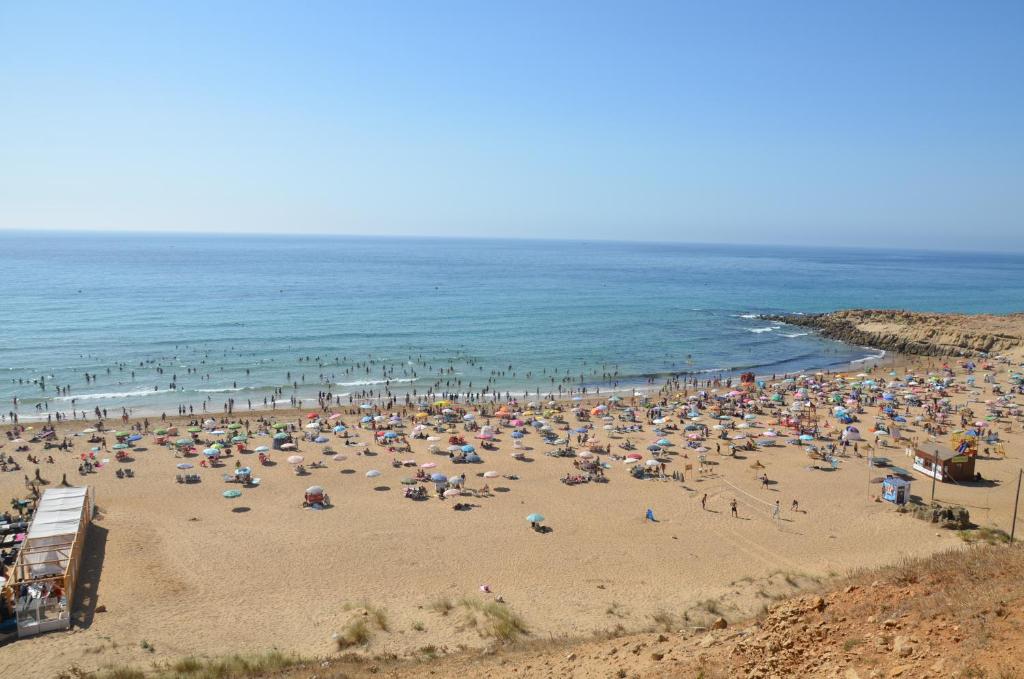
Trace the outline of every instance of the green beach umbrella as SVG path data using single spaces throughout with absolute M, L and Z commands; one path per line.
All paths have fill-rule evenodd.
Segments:
M 126 437 L 130 435 L 130 432 L 126 431 L 119 431 L 115 432 L 115 437 Z
M 161 428 L 162 429 L 158 429 L 153 432 L 157 435 L 165 435 L 169 432 L 168 431 L 167 429 Z
M 230 440 L 235 443 L 240 443 L 245 442 L 247 441 L 247 437 L 243 435 L 237 435 L 239 436 L 235 436 Z
M 190 427 L 185 430 L 191 433 L 198 433 L 202 431 L 203 430 L 199 427 L 193 426 L 194 427 Z
M 236 498 L 242 495 L 241 491 L 234 489 L 229 489 L 231 490 L 226 490 L 222 493 L 223 497 L 231 499 L 232 498 Z
M 243 426 L 242 425 L 238 423 L 232 423 L 227 426 L 228 429 L 235 430 L 239 429 Z
M 183 446 L 192 445 L 193 441 L 191 439 L 185 438 L 180 438 L 182 439 L 178 439 L 175 443 L 179 446 Z
M 287 427 L 287 424 L 283 423 L 275 423 L 271 426 L 275 429 L 279 429 L 277 430 L 283 429 Z

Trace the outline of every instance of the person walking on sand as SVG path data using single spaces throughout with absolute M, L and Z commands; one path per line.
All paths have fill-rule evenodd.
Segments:
M 706 511 L 707 493 L 703 494 L 703 495 L 701 499 L 702 510 Z
M 791 505 L 791 511 L 796 513 L 799 509 L 799 505 L 798 500 L 794 498 Z
M 731 515 L 736 518 L 738 518 L 737 503 L 737 499 L 731 499 L 730 505 Z
M 780 501 L 777 499 L 772 509 L 772 519 L 777 520 L 780 518 L 780 512 L 781 510 L 780 505 Z
M 653 511 L 650 507 L 646 511 L 644 522 L 656 522 Z

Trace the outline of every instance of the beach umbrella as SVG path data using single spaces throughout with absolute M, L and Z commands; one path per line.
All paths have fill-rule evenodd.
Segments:
M 207 448 L 203 450 L 203 454 L 207 457 L 216 457 L 220 455 L 221 451 L 215 448 Z
M 545 517 L 538 513 L 530 513 L 526 518 L 526 520 L 532 523 L 539 523 L 544 521 Z
M 369 410 L 373 409 L 373 405 L 369 403 L 362 403 L 364 404 L 360 404 L 359 408 L 365 410 Z
M 799 440 L 802 441 L 813 441 L 814 437 L 810 435 L 806 434 L 804 434 L 799 436 Z
M 461 446 L 460 450 L 465 453 L 471 453 L 475 451 L 475 448 L 471 445 L 468 444 Z
M 483 433 L 479 435 L 478 434 L 477 438 L 483 440 L 490 440 L 494 438 L 494 434 L 490 433 Z
M 661 450 L 661 447 L 657 445 L 651 445 L 647 446 L 647 450 L 651 452 L 657 452 Z
M 644 463 L 648 467 L 656 467 L 660 466 L 661 462 L 657 460 L 653 459 L 649 459 Z
M 229 489 L 222 492 L 223 497 L 231 499 L 241 496 L 241 491 L 236 489 Z
M 373 469 L 372 469 L 368 471 L 367 471 L 365 475 L 368 478 L 375 478 L 380 476 L 381 472 L 377 470 Z
M 243 426 L 239 423 L 232 423 L 228 425 L 227 424 L 227 429 L 232 430 L 236 430 L 241 428 Z
M 247 437 L 243 435 L 240 435 L 232 437 L 231 441 L 235 443 L 242 443 L 247 441 Z
M 188 428 L 185 430 L 191 433 L 198 433 L 202 431 L 203 430 L 199 427 L 193 426 Z
M 341 425 L 338 425 L 333 428 L 334 433 L 342 433 L 346 431 L 347 430 L 345 426 Z
M 524 422 L 523 420 L 519 419 L 514 419 L 510 421 L 510 425 L 514 427 L 518 427 L 523 426 Z
M 255 452 L 259 453 L 262 452 L 269 452 L 270 448 L 268 446 L 262 445 L 264 446 L 259 446 L 255 448 Z
M 189 469 L 193 467 L 194 466 L 190 463 L 179 463 L 179 464 L 175 466 L 179 469 Z
M 210 447 L 220 450 L 224 448 L 223 444 L 219 442 L 214 442 Z
M 409 477 L 404 477 L 406 478 L 401 479 L 400 483 L 403 485 L 414 485 L 418 482 L 413 478 Z
M 140 440 L 144 437 L 143 436 L 139 434 L 133 434 L 129 436 L 128 435 L 127 440 L 132 442 Z
M 334 421 L 340 419 L 342 415 L 339 413 L 333 413 L 327 418 L 329 422 L 330 421 Z
M 463 420 L 467 421 L 471 421 L 475 419 L 475 416 L 472 414 L 467 414 L 463 416 Z
M 288 425 L 284 423 L 274 423 L 272 426 L 273 429 L 279 430 L 287 428 Z
M 88 428 L 83 429 L 81 433 L 85 434 L 89 434 L 94 433 L 97 431 L 95 428 L 90 427 Z
M 181 438 L 174 443 L 178 446 L 185 446 L 192 445 L 193 443 L 192 439 L 185 438 Z
M 593 457 L 593 453 L 589 451 L 581 451 L 577 456 L 581 458 L 588 458 Z
M 589 432 L 589 428 L 585 427 L 580 427 L 572 430 L 574 431 L 572 432 L 579 433 L 587 433 Z
M 495 478 L 499 476 L 498 472 L 494 471 L 488 471 L 483 473 L 483 477 L 486 478 Z
M 398 433 L 391 431 L 389 431 L 384 434 L 384 438 L 389 439 L 394 439 L 398 437 Z
M 433 462 L 428 462 L 420 465 L 420 468 L 426 469 L 430 469 L 438 467 L 437 466 L 437 464 Z
M 119 431 L 115 432 L 115 437 L 121 438 L 129 436 L 131 432 L 125 431 Z
M 457 496 L 461 494 L 460 490 L 452 488 L 444 491 L 443 495 L 445 498 L 449 498 Z
M 656 443 L 661 446 L 672 446 L 671 442 L 667 439 L 663 438 L 660 438 Z
M 343 461 L 347 459 L 346 455 L 340 454 L 335 454 L 332 459 L 336 461 Z
M 524 436 L 523 432 L 518 431 L 514 431 L 513 433 L 512 431 L 511 437 L 515 439 L 522 439 Z
M 363 416 L 360 420 L 361 423 L 369 423 L 373 421 L 373 418 L 369 416 Z
M 289 438 L 289 434 L 285 432 L 278 432 L 272 437 L 276 440 L 285 440 Z
M 315 444 L 316 443 L 324 443 L 328 442 L 328 438 L 322 435 L 318 436 L 314 439 Z
M 119 444 L 114 444 L 112 447 L 113 449 L 118 450 L 126 449 L 130 447 L 128 444 L 122 443 L 117 443 Z
M 432 482 L 438 483 L 442 483 L 448 481 L 447 477 L 443 474 L 438 472 L 431 475 L 430 478 Z
M 286 443 L 280 446 L 284 450 L 289 450 L 297 448 L 296 444 L 292 443 Z
M 643 457 L 640 453 L 632 452 L 634 453 L 629 453 L 625 456 L 629 459 L 639 460 Z

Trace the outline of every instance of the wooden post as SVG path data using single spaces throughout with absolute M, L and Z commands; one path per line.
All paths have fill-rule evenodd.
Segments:
M 1024 469 L 1020 469 L 1018 477 L 1018 483 L 1015 500 L 1013 515 L 1013 520 L 1011 525 L 1010 540 L 1011 544 L 1014 540 L 1019 498 L 1020 494 L 1022 477 L 1024 477 Z

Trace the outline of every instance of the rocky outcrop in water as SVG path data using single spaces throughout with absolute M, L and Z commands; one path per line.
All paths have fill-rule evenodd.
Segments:
M 872 347 L 898 353 L 933 356 L 959 356 L 1004 355 L 1019 359 L 1024 357 L 1024 313 L 1001 316 L 930 313 L 898 310 L 872 310 L 854 309 L 818 314 L 794 315 L 764 315 L 764 319 L 812 329 L 824 337 L 852 344 Z

